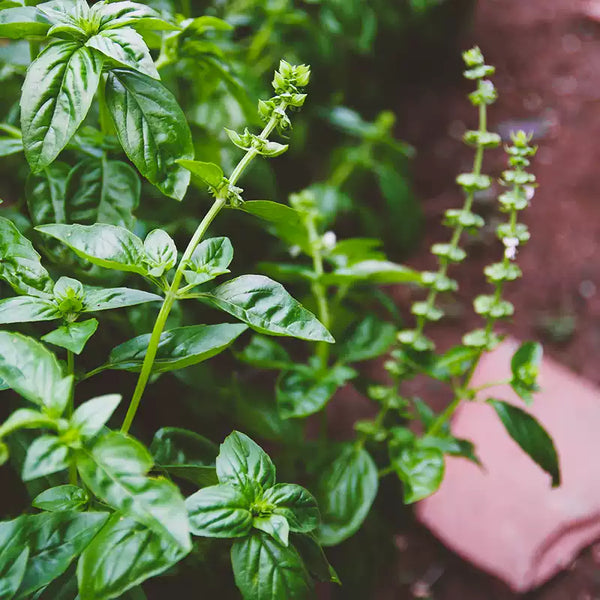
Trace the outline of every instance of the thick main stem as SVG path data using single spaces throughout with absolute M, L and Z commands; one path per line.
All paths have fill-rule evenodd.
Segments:
M 225 205 L 227 201 L 226 190 L 217 196 L 212 206 L 200 223 L 188 245 L 178 265 L 154 325 L 146 353 L 134 392 L 121 428 L 122 432 L 127 433 L 131 427 L 153 368 L 161 336 L 164 330 L 168 317 L 177 298 L 184 271 L 194 251 L 202 239 L 212 222 Z M 229 185 L 232 186 L 236 184 L 246 168 L 258 153 L 256 149 L 250 148 L 244 155 L 232 173 L 229 179 Z M 266 140 L 277 124 L 277 119 L 274 115 L 269 121 L 259 136 L 260 139 Z

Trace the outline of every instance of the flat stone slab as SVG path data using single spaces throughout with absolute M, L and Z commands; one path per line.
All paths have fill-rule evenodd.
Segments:
M 554 439 L 561 465 L 562 485 L 552 490 L 550 477 L 529 458 L 506 433 L 493 408 L 483 403 L 467 402 L 460 407 L 452 421 L 452 431 L 458 437 L 471 439 L 483 464 L 483 469 L 464 459 L 448 457 L 445 478 L 439 491 L 416 506 L 417 518 L 433 532 L 445 545 L 470 562 L 506 582 L 514 591 L 524 592 L 538 586 L 569 565 L 583 548 L 600 538 L 600 390 L 551 359 L 543 358 L 539 380 L 542 391 L 536 394 L 533 406 L 527 408 L 508 386 L 498 386 L 484 390 L 479 399 L 491 397 L 505 400 L 526 409 L 540 421 Z M 473 379 L 473 386 L 508 378 L 510 374 L 510 359 L 519 342 L 509 339 L 496 350 L 483 358 Z

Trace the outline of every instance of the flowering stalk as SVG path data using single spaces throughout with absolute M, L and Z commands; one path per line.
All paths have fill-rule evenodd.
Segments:
M 415 302 L 412 307 L 412 312 L 416 317 L 416 329 L 401 331 L 398 336 L 400 343 L 418 352 L 434 350 L 434 343 L 422 333 L 426 323 L 430 321 L 438 321 L 444 314 L 441 308 L 434 306 L 439 293 L 457 290 L 457 282 L 447 276 L 450 263 L 460 263 L 466 258 L 466 252 L 458 245 L 463 232 L 476 230 L 484 225 L 483 219 L 471 211 L 475 193 L 487 189 L 492 185 L 490 177 L 482 173 L 483 154 L 485 149 L 497 147 L 501 141 L 498 135 L 487 130 L 487 106 L 495 102 L 497 95 L 493 83 L 486 78 L 494 73 L 494 67 L 485 64 L 483 56 L 480 49 L 476 47 L 462 54 L 467 68 L 463 75 L 468 79 L 477 81 L 477 89 L 469 95 L 470 102 L 479 109 L 479 124 L 477 130 L 466 132 L 464 138 L 465 143 L 476 148 L 472 172 L 460 174 L 456 181 L 464 190 L 465 198 L 462 209 L 447 209 L 444 224 L 452 229 L 452 235 L 449 243 L 432 245 L 431 251 L 438 257 L 439 266 L 437 272 L 423 272 L 423 283 L 430 289 L 427 298 L 423 301 Z

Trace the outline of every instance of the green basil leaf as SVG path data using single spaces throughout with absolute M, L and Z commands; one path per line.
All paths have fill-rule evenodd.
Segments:
M 452 348 L 440 356 L 436 356 L 432 362 L 426 366 L 426 372 L 432 377 L 442 380 L 449 380 L 455 376 L 460 376 L 467 372 L 478 353 L 478 349 L 476 348 L 459 345 Z
M 188 552 L 164 537 L 131 519 L 118 514 L 113 515 L 103 528 L 83 552 L 78 563 L 77 575 L 79 583 L 79 592 L 80 600 L 109 600 L 121 597 L 128 590 L 148 579 L 163 572 L 181 560 Z
M 21 294 L 43 297 L 48 297 L 52 294 L 53 283 L 47 271 L 41 265 L 40 256 L 33 247 L 30 241 L 21 234 L 10 220 L 0 217 L 0 278 L 4 280 L 17 292 Z
M 205 487 L 186 499 L 186 504 L 189 516 L 191 533 L 198 536 L 224 538 L 245 537 L 252 529 L 253 516 L 250 511 L 252 500 L 241 488 L 228 484 L 221 484 L 216 486 Z
M 205 184 L 214 189 L 217 189 L 221 184 L 223 182 L 224 174 L 221 168 L 214 163 L 182 159 L 180 159 L 176 162 L 192 174 L 202 180 Z
M 88 493 L 80 487 L 73 485 L 62 485 L 48 489 L 36 496 L 32 502 L 32 506 L 41 510 L 51 512 L 58 512 L 72 510 L 79 510 L 88 503 L 89 499 Z
M 78 407 L 74 412 L 70 421 L 70 425 L 78 430 L 81 436 L 85 439 L 91 438 L 97 435 L 108 421 L 118 406 L 122 398 L 120 394 L 107 394 L 87 401 Z
M 0 137 L 0 157 L 4 157 L 13 155 L 19 153 L 23 151 L 23 146 L 21 138 L 9 137 Z
M 124 228 L 106 224 L 82 225 L 48 224 L 36 227 L 38 231 L 57 239 L 73 250 L 77 256 L 101 267 L 146 275 L 146 269 L 143 264 L 144 252 L 142 240 Z
M 263 497 L 263 501 L 274 505 L 273 513 L 285 517 L 289 525 L 290 531 L 306 533 L 313 530 L 319 525 L 320 519 L 319 510 L 315 498 L 304 488 L 298 485 L 292 484 L 277 484 L 264 492 Z
M 46 586 L 35 593 L 30 600 L 72 600 L 78 596 L 78 590 L 76 572 L 76 565 L 72 564 L 63 574 Z
M 86 344 L 97 329 L 99 322 L 94 318 L 79 322 L 67 323 L 41 337 L 41 339 L 48 343 L 64 348 L 78 355 L 82 352 Z
M 161 15 L 149 6 L 140 3 L 129 1 L 119 1 L 121 2 L 102 3 L 98 3 L 92 7 L 92 11 L 96 11 L 99 16 L 99 29 L 102 31 L 113 29 L 118 29 L 126 26 L 139 27 L 158 30 L 180 30 L 178 26 L 163 19 Z
M 322 341 L 333 343 L 334 339 L 313 314 L 292 298 L 282 285 L 266 277 L 259 275 L 244 275 L 224 283 L 199 297 L 203 301 L 232 315 L 246 323 L 259 332 L 274 335 L 286 335 L 312 341 Z
M 233 258 L 233 247 L 228 237 L 220 237 L 203 240 L 194 251 L 184 272 L 184 276 L 188 284 L 195 285 L 201 284 L 213 279 L 218 276 L 229 272 L 228 267 Z
M 328 561 L 322 548 L 318 542 L 314 534 L 304 535 L 292 535 L 292 543 L 300 555 L 308 572 L 319 581 L 334 583 L 341 585 L 341 582 L 337 574 Z
M 552 487 L 560 486 L 561 476 L 557 453 L 552 439 L 539 422 L 530 414 L 515 406 L 504 401 L 493 399 L 486 400 L 495 410 L 511 438 L 545 471 L 552 477 Z
M 537 379 L 539 368 L 543 355 L 543 348 L 539 343 L 531 342 L 524 342 L 514 354 L 511 360 L 511 367 L 512 375 L 511 386 L 516 393 L 528 404 L 533 403 L 533 396 L 532 392 L 539 391 L 539 387 L 537 383 Z
M 162 297 L 155 294 L 139 290 L 127 288 L 110 288 L 104 289 L 87 287 L 85 293 L 85 298 L 83 308 L 83 312 L 94 312 L 114 309 L 142 304 L 150 302 L 162 301 Z
M 23 408 L 25 409 L 19 409 L 13 412 L 0 427 L 0 439 L 20 429 L 35 429 L 44 428 L 57 429 L 57 423 L 56 419 L 50 417 L 36 410 Z
M 24 575 L 17 593 L 19 598 L 27 597 L 61 575 L 90 542 L 100 529 L 108 517 L 108 513 L 94 512 L 63 511 L 59 512 L 50 512 L 34 515 L 24 515 L 14 520 L 0 523 L 0 571 L 4 570 L 5 558 L 15 547 L 20 554 L 25 547 L 29 547 L 29 555 Z
M 36 174 L 30 173 L 27 179 L 25 191 L 28 208 L 33 224 L 38 225 L 53 223 L 62 223 L 66 222 L 65 209 L 65 197 L 66 183 L 70 168 L 68 164 L 57 161 Z
M 311 579 L 306 570 L 300 556 L 293 546 L 285 546 L 266 533 L 257 532 L 245 538 L 235 541 L 231 549 L 231 558 L 235 581 L 245 600 L 306 600 L 314 597 Z
M 86 45 L 98 51 L 122 67 L 130 68 L 155 79 L 161 79 L 149 51 L 148 47 L 140 34 L 130 27 L 119 27 L 121 28 L 104 30 L 88 39 Z
M 238 324 L 219 324 L 217 325 L 200 325 L 177 328 L 164 332 L 161 336 L 155 360 L 153 366 L 153 372 L 158 373 L 181 369 L 209 359 L 223 351 L 248 328 L 244 325 Z M 138 372 L 141 368 L 146 352 L 150 338 L 150 334 L 144 334 L 128 341 L 113 349 L 109 357 L 108 368 Z
M 480 466 L 482 464 L 475 452 L 475 445 L 471 441 L 455 437 L 449 434 L 443 435 L 434 436 L 426 435 L 418 440 L 418 444 L 420 448 L 435 448 L 439 450 L 444 454 L 448 454 L 452 456 L 460 456 L 468 459 Z
M 160 229 L 155 229 L 148 234 L 144 241 L 145 260 L 148 267 L 148 274 L 154 277 L 160 277 L 166 272 L 172 269 L 177 263 L 177 249 L 174 242 L 166 232 Z
M 109 75 L 106 88 L 107 105 L 115 123 L 118 137 L 128 157 L 145 177 L 167 196 L 180 200 L 184 197 L 190 180 L 190 173 L 175 161 L 180 158 L 189 159 L 193 158 L 194 151 L 190 129 L 182 111 L 173 95 L 160 83 L 150 77 L 135 72 L 122 70 L 112 70 Z
M 69 173 L 65 190 L 66 222 L 88 225 L 103 223 L 132 228 L 135 222 L 133 214 L 139 203 L 141 188 L 139 177 L 133 168 L 125 162 L 104 159 L 88 158 L 77 164 Z
M 353 369 L 344 365 L 336 365 L 326 370 L 303 365 L 299 365 L 293 369 L 282 373 L 277 381 L 276 396 L 279 413 L 284 418 L 302 418 L 318 412 L 323 409 L 338 389 L 351 379 L 357 376 L 357 372 Z
M 12 600 L 15 596 L 23 579 L 25 572 L 29 555 L 29 546 L 20 549 L 13 546 L 9 552 L 4 551 L 0 551 L 0 597 L 6 600 Z
M 68 468 L 69 464 L 68 458 L 69 450 L 67 446 L 55 435 L 45 435 L 35 439 L 28 449 L 22 472 L 22 479 L 27 482 L 37 478 L 59 472 Z
M 340 359 L 347 363 L 373 359 L 385 354 L 396 341 L 396 329 L 393 324 L 384 322 L 373 315 L 369 315 L 358 323 L 341 343 L 338 353 Z
M 439 487 L 443 479 L 445 469 L 444 456 L 439 449 L 431 447 L 397 446 L 393 444 L 389 445 L 390 460 L 398 476 L 404 482 L 404 502 L 408 504 L 416 502 L 433 494 Z
M 216 444 L 204 437 L 194 432 L 183 429 L 171 427 L 166 427 L 157 431 L 150 447 L 150 451 L 157 466 L 165 470 L 170 474 L 187 480 L 201 487 L 218 483 L 218 479 L 216 473 L 215 460 L 218 453 L 218 448 Z
M 257 483 L 265 490 L 275 485 L 276 475 L 276 469 L 270 458 L 263 449 L 246 435 L 234 430 L 224 441 L 220 447 L 220 452 L 216 460 L 217 475 L 221 483 L 230 483 L 244 488 L 248 481 Z
M 55 302 L 47 299 L 29 296 L 18 296 L 20 297 L 8 298 L 0 301 L 0 324 L 20 323 L 29 322 L 47 321 L 61 318 L 63 314 L 59 311 Z
M 72 386 L 72 376 L 63 377 L 62 370 L 55 356 L 40 343 L 32 339 L 17 333 L 4 332 L 0 333 L 0 376 L 9 387 L 28 400 L 34 403 L 45 407 L 52 415 L 59 416 L 63 413 L 69 398 Z
M 288 546 L 290 529 L 289 524 L 285 517 L 279 514 L 269 514 L 271 515 L 254 517 L 252 524 L 254 528 L 266 533 L 285 546 Z
M 236 358 L 241 361 L 261 369 L 276 369 L 274 370 L 288 369 L 294 364 L 286 350 L 279 344 L 270 338 L 259 335 L 254 335 L 242 352 L 236 354 Z
M 421 283 L 421 273 L 411 269 L 402 265 L 388 261 L 371 259 L 358 262 L 346 267 L 338 268 L 333 272 L 323 275 L 323 282 L 334 284 L 360 282 L 366 281 L 382 285 L 398 283 Z
M 29 37 L 45 36 L 50 26 L 48 22 L 39 12 L 34 6 L 24 6 L 9 8 L 0 11 L 0 38 L 19 39 Z
M 364 449 L 358 449 L 352 445 L 344 445 L 339 450 L 336 457 L 322 473 L 318 480 L 316 497 L 320 508 L 322 521 L 318 531 L 318 536 L 321 543 L 326 546 L 336 545 L 353 535 L 359 529 L 369 512 L 378 490 L 378 473 L 376 465 L 368 452 Z
M 33 171 L 37 172 L 51 164 L 72 137 L 87 115 L 99 83 L 103 61 L 100 55 L 78 43 L 66 41 L 57 41 L 46 47 L 28 69 L 21 98 L 21 125 L 25 155 Z
M 245 212 L 254 216 L 265 222 L 272 228 L 275 235 L 290 245 L 295 245 L 300 247 L 305 253 L 310 254 L 311 250 L 311 246 L 305 226 L 300 212 L 286 205 L 275 202 L 263 200 L 245 201 L 239 208 Z
M 191 548 L 188 519 L 184 501 L 178 489 L 170 482 L 161 478 L 148 478 L 146 474 L 153 464 L 152 457 L 141 443 L 121 433 L 111 432 L 99 438 L 89 450 L 81 450 L 77 457 L 77 467 L 84 483 L 97 497 L 177 544 L 186 551 Z

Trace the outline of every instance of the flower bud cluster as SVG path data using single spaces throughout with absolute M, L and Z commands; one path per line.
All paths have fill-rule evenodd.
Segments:
M 416 329 L 400 331 L 398 338 L 401 344 L 417 352 L 433 350 L 435 345 L 423 332 L 426 323 L 441 319 L 444 313 L 435 303 L 438 293 L 457 290 L 457 283 L 447 275 L 450 264 L 462 262 L 466 257 L 466 251 L 459 246 L 463 232 L 474 233 L 484 225 L 483 218 L 471 211 L 475 194 L 489 188 L 492 183 L 491 178 L 481 172 L 484 149 L 498 147 L 501 142 L 500 135 L 487 131 L 487 106 L 493 103 L 497 96 L 494 85 L 486 78 L 494 74 L 494 67 L 485 64 L 484 58 L 479 48 L 475 47 L 462 55 L 467 68 L 463 74 L 467 79 L 476 81 L 477 89 L 469 95 L 470 102 L 479 109 L 479 125 L 477 130 L 468 130 L 464 136 L 464 142 L 476 150 L 472 172 L 458 175 L 456 182 L 463 190 L 465 199 L 461 209 L 448 209 L 445 213 L 444 224 L 453 230 L 449 243 L 437 243 L 432 246 L 431 252 L 438 257 L 438 272 L 426 272 L 422 274 L 422 284 L 430 289 L 426 300 L 414 303 L 411 311 L 416 318 Z
M 474 302 L 474 310 L 486 319 L 486 327 L 469 333 L 463 339 L 463 344 L 486 350 L 493 348 L 499 340 L 493 332 L 493 326 L 497 320 L 512 316 L 514 309 L 513 305 L 501 297 L 505 282 L 513 281 L 521 276 L 521 270 L 515 262 L 519 246 L 528 241 L 529 233 L 525 225 L 517 222 L 518 212 L 528 207 L 534 188 L 535 176 L 524 169 L 530 165 L 530 159 L 536 152 L 536 148 L 530 145 L 531 137 L 521 131 L 511 134 L 512 145 L 506 148 L 510 168 L 502 173 L 501 183 L 509 189 L 499 196 L 500 210 L 508 215 L 508 221 L 497 227 L 497 235 L 504 247 L 504 253 L 502 261 L 487 266 L 484 271 L 488 282 L 496 288 L 493 294 L 478 296 Z

